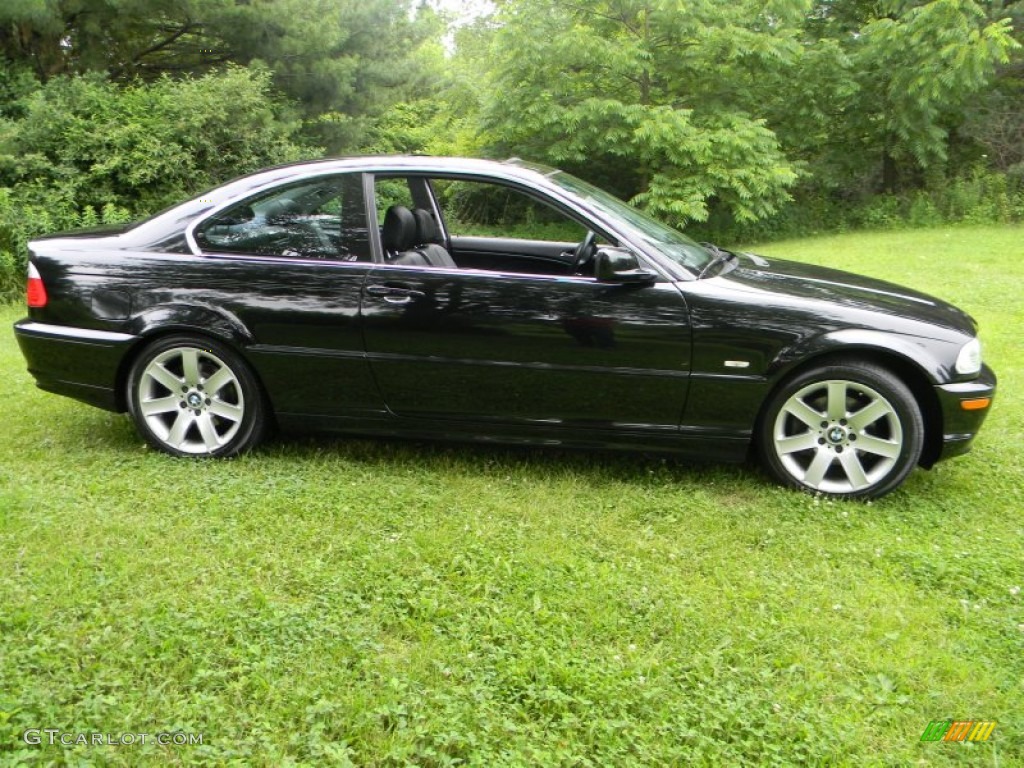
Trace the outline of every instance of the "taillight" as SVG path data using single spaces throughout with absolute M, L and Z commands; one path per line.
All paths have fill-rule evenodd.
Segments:
M 28 307 L 37 308 L 45 307 L 47 303 L 47 294 L 41 277 L 35 265 L 30 262 L 28 265 L 28 276 L 26 294 L 26 298 Z

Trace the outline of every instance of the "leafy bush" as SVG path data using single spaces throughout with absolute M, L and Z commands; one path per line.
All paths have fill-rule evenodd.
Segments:
M 860 226 L 867 229 L 891 229 L 899 225 L 903 219 L 901 210 L 903 201 L 895 195 L 879 195 L 868 200 L 866 204 L 854 212 L 852 218 Z
M 264 71 L 230 68 L 224 72 L 196 79 L 164 80 L 119 88 L 98 75 L 57 78 L 21 99 L 16 117 L 0 121 L 0 292 L 20 291 L 27 240 L 45 232 L 99 224 L 118 223 L 147 215 L 187 196 L 246 172 L 318 153 L 315 148 L 304 146 L 295 138 L 300 126 L 270 96 L 270 75 Z
M 918 194 L 913 197 L 910 206 L 908 217 L 908 223 L 913 227 L 926 227 L 935 226 L 941 224 L 943 219 L 941 213 L 931 198 L 925 194 Z

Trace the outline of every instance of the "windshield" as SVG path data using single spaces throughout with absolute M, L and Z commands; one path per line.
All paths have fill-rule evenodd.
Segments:
M 547 177 L 554 183 L 586 201 L 595 210 L 614 219 L 628 229 L 633 236 L 661 254 L 692 271 L 699 273 L 715 256 L 702 246 L 685 235 L 671 228 L 604 191 L 584 181 L 559 170 Z

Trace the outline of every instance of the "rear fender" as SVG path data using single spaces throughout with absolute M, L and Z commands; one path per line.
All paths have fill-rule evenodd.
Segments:
M 163 334 L 167 332 L 193 332 L 218 338 L 235 346 L 245 346 L 254 342 L 253 336 L 237 317 L 223 308 L 197 304 L 181 305 L 170 304 L 151 308 L 135 316 L 126 324 L 125 331 L 145 339 L 158 333 Z
M 246 346 L 255 340 L 238 318 L 224 309 L 195 304 L 185 305 L 166 304 L 149 309 L 134 316 L 125 326 L 125 331 L 139 337 L 123 357 L 117 373 L 115 389 L 117 409 L 123 411 L 127 409 L 126 392 L 128 373 L 138 354 L 153 338 L 171 333 L 188 333 L 215 337 L 237 348 Z

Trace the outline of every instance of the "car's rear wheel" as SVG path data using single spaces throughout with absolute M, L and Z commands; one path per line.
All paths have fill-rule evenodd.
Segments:
M 761 420 L 758 444 L 764 463 L 770 472 L 783 483 L 810 491 L 841 497 L 876 498 L 899 486 L 918 462 L 923 444 L 924 427 L 920 408 L 909 388 L 886 369 L 867 363 L 857 363 L 824 366 L 804 372 L 787 381 L 770 400 Z
M 266 408 L 258 382 L 245 362 L 227 346 L 217 341 L 181 335 L 160 338 L 143 350 L 134 363 L 128 377 L 128 408 L 142 437 L 158 449 L 177 456 L 232 456 L 249 449 L 261 439 L 267 425 Z

